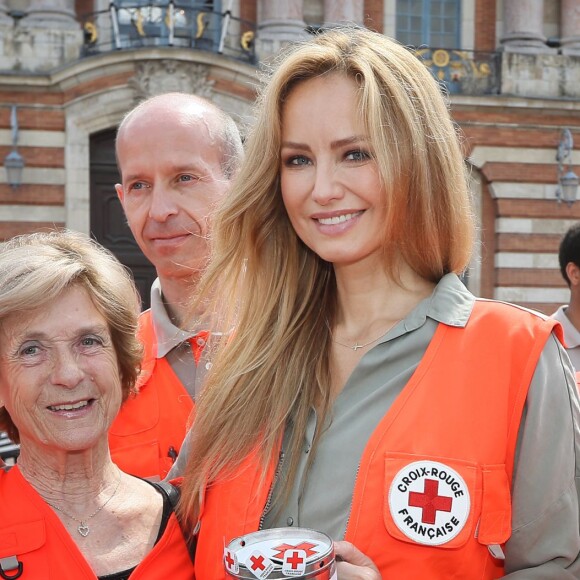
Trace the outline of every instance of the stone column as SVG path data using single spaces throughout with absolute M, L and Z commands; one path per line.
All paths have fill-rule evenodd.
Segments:
M 306 37 L 305 24 L 303 18 L 303 0 L 259 0 L 257 43 L 256 47 L 260 60 L 276 53 L 283 46 L 288 43 L 297 41 Z
M 32 0 L 28 9 L 26 17 L 23 21 L 24 25 L 47 27 L 48 28 L 69 28 L 78 29 L 79 25 L 76 21 L 75 4 L 74 0 Z
M 506 52 L 550 52 L 545 43 L 546 39 L 543 33 L 543 24 L 544 4 L 543 0 L 504 0 L 503 18 L 504 22 L 504 33 L 500 41 Z
M 580 0 L 561 0 L 561 7 L 560 40 L 560 45 L 562 54 L 569 54 L 580 55 Z
M 26 42 L 21 41 L 18 57 L 21 69 L 37 72 L 46 71 L 79 59 L 83 43 L 83 35 L 81 24 L 76 20 L 75 5 L 75 0 L 30 0 L 27 7 L 23 10 L 25 14 L 21 19 L 18 26 L 20 37 L 25 38 Z
M 324 24 L 329 25 L 348 22 L 362 25 L 364 20 L 364 0 L 324 0 Z
M 13 24 L 12 18 L 7 14 L 9 10 L 7 4 L 7 0 L 0 0 L 0 25 L 5 26 Z

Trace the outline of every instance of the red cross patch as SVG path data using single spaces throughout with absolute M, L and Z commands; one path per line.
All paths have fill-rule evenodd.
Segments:
M 429 545 L 439 545 L 447 543 L 457 535 L 465 525 L 469 517 L 471 500 L 468 487 L 462 476 L 453 468 L 440 462 L 425 460 L 411 463 L 403 467 L 395 476 L 389 488 L 388 502 L 391 515 L 395 524 L 404 535 L 417 543 Z

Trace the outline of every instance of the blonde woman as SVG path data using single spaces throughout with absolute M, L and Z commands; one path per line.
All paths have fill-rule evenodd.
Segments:
M 216 221 L 214 254 L 204 289 L 219 288 L 221 305 L 230 303 L 237 330 L 214 364 L 198 409 L 180 509 L 191 525 L 198 525 L 197 578 L 223 578 L 222 549 L 233 537 L 262 528 L 301 526 L 323 531 L 337 541 L 338 578 L 486 579 L 499 578 L 580 578 L 580 539 L 575 467 L 578 454 L 579 401 L 571 366 L 560 341 L 558 323 L 511 305 L 476 299 L 458 279 L 470 260 L 473 226 L 461 146 L 438 84 L 413 53 L 377 33 L 356 29 L 333 29 L 288 52 L 264 87 L 241 175 Z

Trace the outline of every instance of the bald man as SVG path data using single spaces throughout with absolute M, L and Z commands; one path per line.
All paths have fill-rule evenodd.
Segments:
M 206 344 L 218 334 L 207 328 L 186 328 L 188 306 L 195 292 L 197 282 L 208 259 L 208 238 L 211 213 L 227 191 L 243 154 L 241 139 L 235 122 L 213 103 L 196 96 L 179 93 L 167 93 L 148 99 L 129 112 L 119 126 L 116 142 L 117 161 L 122 183 L 115 186 L 135 241 L 155 268 L 158 276 L 151 289 L 151 308 L 141 315 L 139 333 L 146 350 L 138 394 L 125 402 L 110 431 L 110 446 L 114 461 L 126 472 L 151 479 L 164 478 L 178 454 L 187 429 L 187 423 L 209 363 Z

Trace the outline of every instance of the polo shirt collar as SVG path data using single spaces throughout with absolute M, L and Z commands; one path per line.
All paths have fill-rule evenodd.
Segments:
M 558 308 L 558 310 L 551 317 L 559 321 L 563 328 L 566 345 L 566 348 L 575 348 L 580 346 L 580 333 L 569 319 L 566 313 L 568 306 L 565 305 Z
M 175 326 L 171 320 L 164 304 L 160 283 L 158 277 L 152 285 L 150 294 L 151 300 L 151 317 L 157 341 L 157 349 L 156 358 L 164 358 L 173 349 L 197 334 L 197 331 L 186 331 Z

